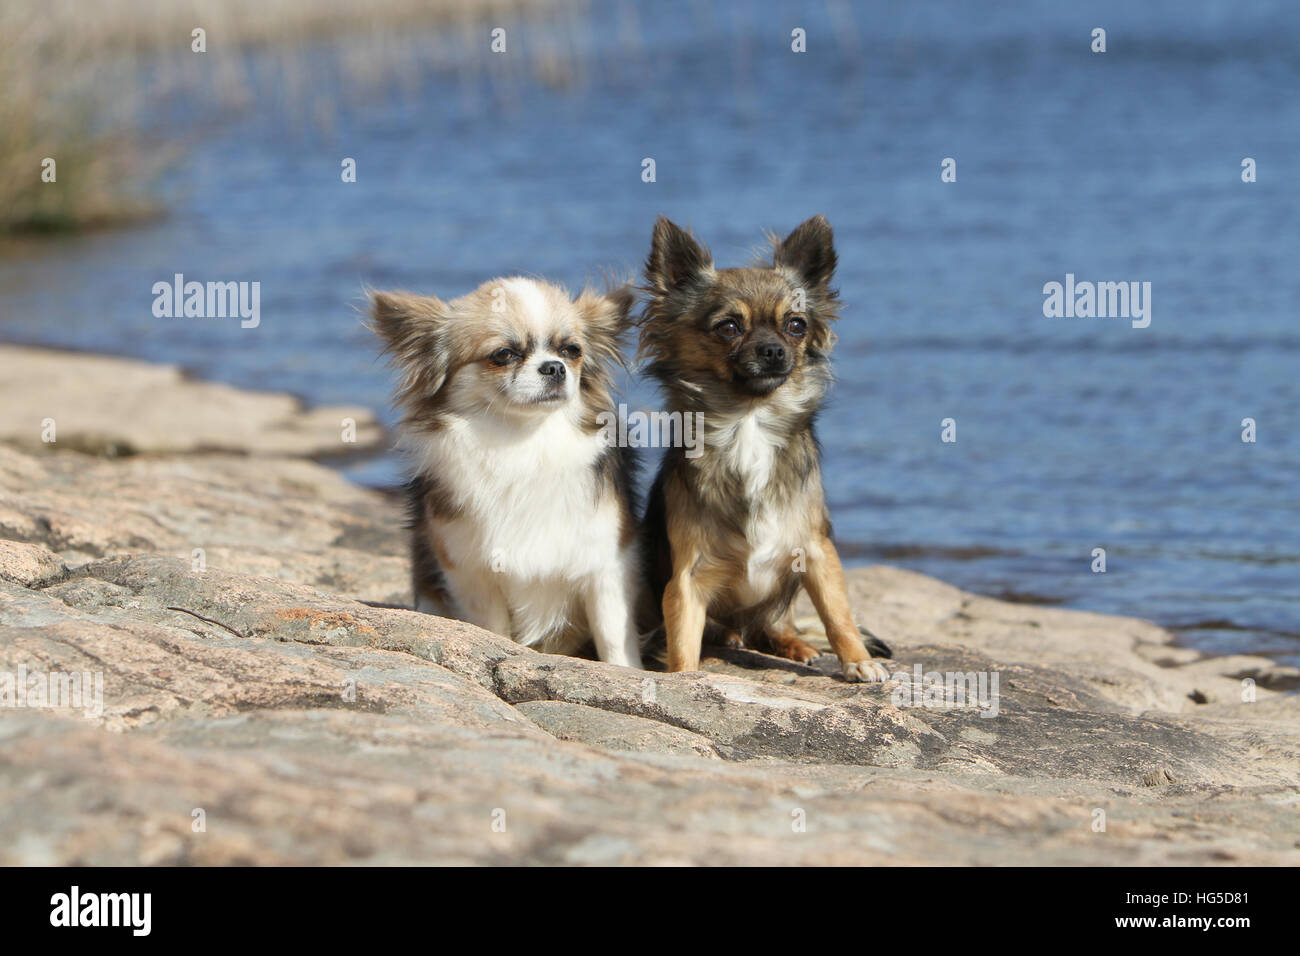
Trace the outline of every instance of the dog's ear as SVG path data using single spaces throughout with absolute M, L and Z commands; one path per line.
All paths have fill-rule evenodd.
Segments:
M 774 266 L 790 268 L 799 274 L 805 284 L 811 289 L 823 287 L 830 282 L 837 264 L 837 255 L 835 251 L 831 226 L 822 214 L 809 219 L 794 229 L 787 238 L 776 244 L 773 260 Z
M 650 290 L 656 294 L 662 295 L 681 288 L 697 278 L 711 276 L 714 270 L 712 257 L 707 248 L 696 242 L 690 234 L 665 217 L 660 215 L 655 223 L 652 235 L 652 246 L 646 262 L 645 273 Z
M 450 353 L 446 335 L 450 311 L 449 307 L 438 298 L 397 291 L 389 292 L 371 291 L 370 328 L 384 340 L 385 347 L 402 376 L 398 399 L 404 401 L 420 395 L 432 396 L 443 386 L 449 370 Z
M 627 365 L 621 350 L 621 340 L 624 334 L 631 326 L 630 312 L 635 302 L 635 293 L 630 285 L 625 284 L 610 288 L 604 295 L 585 288 L 575 304 L 582 317 L 589 349 L 597 361 Z

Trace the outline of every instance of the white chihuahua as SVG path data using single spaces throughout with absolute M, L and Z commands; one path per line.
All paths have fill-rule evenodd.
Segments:
M 372 292 L 372 327 L 383 338 L 401 376 L 396 399 L 402 412 L 401 443 L 413 459 L 414 475 L 407 489 L 416 609 L 465 620 L 542 651 L 572 655 L 593 641 L 600 660 L 626 666 L 641 667 L 636 611 L 643 584 L 636 522 L 632 507 L 631 449 L 607 446 L 596 416 L 614 409 L 611 380 L 634 295 L 625 288 L 602 295 L 586 291 L 575 300 L 555 285 L 519 277 L 492 280 L 453 302 L 399 292 Z

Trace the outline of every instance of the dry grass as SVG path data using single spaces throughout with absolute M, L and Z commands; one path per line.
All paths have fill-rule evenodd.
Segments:
M 393 50 L 411 50 L 407 31 L 431 26 L 455 35 L 499 17 L 546 16 L 565 4 L 560 0 L 148 0 L 4 0 L 0 5 L 0 232 L 65 231 L 129 221 L 155 211 L 146 188 L 167 157 L 175 154 L 174 144 L 141 141 L 142 118 L 163 95 L 180 90 L 204 102 L 231 105 L 250 100 L 243 53 L 265 47 L 284 59 L 283 75 L 289 96 L 304 74 L 293 66 L 307 43 L 330 37 L 346 37 L 368 48 L 367 55 L 340 53 L 343 69 L 355 70 L 361 82 L 377 81 L 410 65 Z M 191 51 L 191 30 L 205 29 L 209 56 L 201 57 Z M 48 156 L 57 162 L 57 182 L 42 182 L 42 161 Z
M 42 19 L 46 26 L 60 32 L 71 30 L 96 38 L 99 48 L 147 48 L 175 46 L 188 50 L 193 27 L 204 27 L 211 42 L 231 43 L 245 46 L 310 38 L 347 32 L 390 31 L 431 24 L 481 23 L 497 15 L 512 15 L 528 9 L 545 10 L 554 6 L 546 0 L 90 0 L 7 0 L 7 6 L 25 9 L 26 17 Z

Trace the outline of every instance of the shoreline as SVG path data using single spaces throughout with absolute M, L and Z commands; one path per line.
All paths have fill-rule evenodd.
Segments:
M 294 405 L 281 413 L 287 418 L 302 416 L 348 415 L 356 419 L 359 433 L 366 439 L 351 445 L 334 441 L 332 436 L 318 430 L 316 450 L 306 455 L 294 448 L 279 453 L 294 457 L 303 457 L 335 472 L 350 483 L 400 502 L 404 484 L 375 484 L 356 481 L 346 472 L 355 467 L 391 456 L 394 433 L 382 425 L 375 411 L 364 406 L 342 406 L 312 402 L 308 397 L 289 390 L 249 389 L 204 377 L 181 363 L 159 362 L 125 353 L 56 345 L 32 344 L 0 338 L 0 369 L 20 355 L 15 350 L 47 359 L 46 368 L 61 355 L 96 361 L 107 360 L 120 361 L 122 374 L 128 376 L 141 369 L 172 370 L 180 383 L 195 386 L 199 392 L 210 387 L 276 404 L 291 399 Z M 965 552 L 982 553 L 990 548 L 929 548 L 913 544 L 893 544 L 847 553 L 845 569 L 856 570 L 921 556 L 953 556 Z M 1223 653 L 1211 653 L 1184 642 L 1182 631 L 1201 629 L 1199 622 L 1186 627 L 1149 618 L 1150 622 L 1174 635 L 1174 646 L 1206 658 L 1246 656 L 1268 658 L 1279 670 L 1275 689 L 1290 692 L 1300 691 L 1300 670 L 1263 654 L 1234 650 Z M 974 590 L 970 593 L 1012 604 L 1059 607 L 1084 613 L 1112 613 L 1072 603 L 1071 598 L 1040 593 L 1032 588 L 988 593 Z M 236 451 L 240 441 L 228 433 L 223 435 L 228 444 L 204 448 L 173 450 L 148 444 L 125 451 L 125 455 Z M 100 453 L 108 444 L 129 445 L 100 435 L 92 440 L 74 438 L 68 443 L 78 450 Z M 1216 629 L 1289 636 L 1285 632 L 1251 627 L 1213 618 Z M 14 444 L 14 423 L 0 412 L 0 444 Z M 925 574 L 906 563 L 892 565 Z M 251 454 L 274 453 L 263 448 Z
M 5 343 L 0 343 L 0 368 L 6 372 L 0 389 L 0 442 L 31 451 L 45 451 L 53 444 L 111 457 L 153 454 L 219 452 L 349 460 L 383 452 L 389 437 L 371 410 L 362 406 L 312 404 L 301 396 L 282 391 L 244 389 L 200 377 L 181 365 L 95 351 Z M 179 421 L 166 403 L 175 402 L 188 410 L 184 422 Z M 54 439 L 48 441 L 38 423 L 53 419 Z M 343 433 L 345 419 L 353 423 L 352 433 Z

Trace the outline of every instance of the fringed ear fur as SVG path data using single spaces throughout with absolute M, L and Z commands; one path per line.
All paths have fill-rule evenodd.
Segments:
M 785 239 L 774 244 L 773 264 L 778 267 L 786 267 L 796 272 L 810 289 L 824 288 L 831 281 L 837 264 L 837 255 L 834 248 L 833 234 L 830 224 L 822 214 L 809 219 L 794 229 Z
M 628 363 L 623 351 L 623 337 L 632 325 L 630 314 L 636 298 L 633 288 L 628 283 L 612 287 L 602 294 L 586 288 L 577 299 L 575 305 L 582 317 L 590 361 L 604 371 L 612 371 L 615 366 L 627 367 Z
M 652 294 L 664 295 L 682 288 L 696 279 L 710 275 L 714 270 L 713 259 L 707 248 L 698 243 L 690 234 L 662 215 L 656 221 L 652 234 L 652 246 L 645 265 L 645 275 L 648 287 Z
M 445 336 L 449 310 L 446 304 L 436 297 L 417 295 L 401 291 L 374 291 L 370 293 L 371 305 L 369 327 L 385 342 L 385 348 L 401 376 L 397 395 L 399 404 L 409 404 L 414 398 L 435 396 L 445 382 L 449 367 L 449 356 Z

